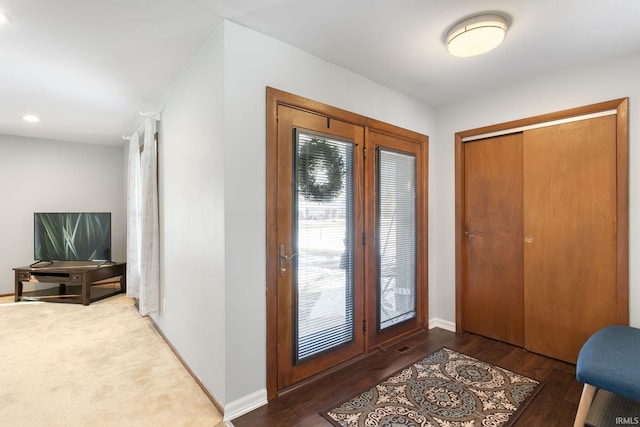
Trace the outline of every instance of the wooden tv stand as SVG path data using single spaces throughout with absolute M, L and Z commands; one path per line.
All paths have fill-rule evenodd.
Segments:
M 68 261 L 70 262 L 55 262 L 49 265 L 41 267 L 26 266 L 13 268 L 15 272 L 15 301 L 42 301 L 80 303 L 87 306 L 92 302 L 121 293 L 126 292 L 126 263 L 120 262 L 101 265 L 97 263 Z M 27 295 L 23 295 L 23 282 L 35 284 L 39 283 L 58 284 L 58 287 L 36 290 Z M 117 281 L 119 282 L 119 286 L 109 286 Z

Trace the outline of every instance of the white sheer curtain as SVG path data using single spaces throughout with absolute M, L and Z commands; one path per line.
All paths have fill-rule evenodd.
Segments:
M 138 298 L 140 286 L 140 229 L 141 219 L 140 196 L 141 181 L 140 174 L 140 152 L 139 135 L 137 131 L 129 138 L 128 162 L 127 221 L 127 265 L 126 269 L 127 293 L 128 296 Z
M 156 118 L 146 117 L 144 126 L 142 153 L 140 155 L 140 138 L 138 132 L 134 133 L 130 139 L 128 165 L 127 245 L 127 295 L 138 299 L 139 312 L 143 315 L 159 311 L 160 303 L 159 250 L 157 163 Z

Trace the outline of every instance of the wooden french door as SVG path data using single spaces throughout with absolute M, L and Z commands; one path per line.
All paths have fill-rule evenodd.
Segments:
M 295 389 L 296 384 L 331 368 L 353 361 L 427 325 L 427 186 L 428 138 L 422 135 L 274 89 L 267 88 L 267 251 L 267 391 L 269 399 Z
M 363 324 L 364 316 L 363 247 L 356 238 L 363 235 L 362 154 L 364 143 L 364 128 L 290 107 L 280 105 L 278 109 L 278 215 L 279 268 L 277 292 L 278 308 L 278 390 L 365 352 Z
M 367 244 L 366 249 L 365 281 L 367 285 L 367 347 L 372 348 L 417 329 L 422 325 L 426 290 L 423 285 L 426 281 L 426 243 L 420 236 L 426 236 L 426 180 L 423 154 L 425 147 L 412 141 L 384 133 L 368 131 L 367 150 L 372 155 L 367 155 L 366 192 L 369 201 L 366 205 Z

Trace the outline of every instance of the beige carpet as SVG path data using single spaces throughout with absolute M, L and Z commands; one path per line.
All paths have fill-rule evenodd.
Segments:
M 223 426 L 220 414 L 172 352 L 152 325 L 149 320 L 138 315 L 131 299 L 120 295 L 85 306 L 74 304 L 23 302 L 11 305 L 12 298 L 0 297 L 0 425 L 16 427 L 153 426 Z

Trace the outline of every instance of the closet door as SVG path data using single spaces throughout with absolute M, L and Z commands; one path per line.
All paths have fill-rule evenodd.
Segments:
M 523 225 L 522 165 L 522 133 L 519 133 L 464 143 L 465 175 L 465 217 L 465 255 L 467 267 L 463 293 L 464 330 L 476 333 L 520 346 L 524 345 L 523 332 L 523 245 L 522 241 Z
M 532 130 L 524 132 L 523 158 L 524 220 L 524 245 L 525 347 L 531 351 L 574 363 L 581 346 L 594 331 L 617 320 L 616 185 L 616 116 L 607 116 Z

